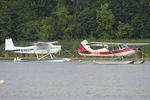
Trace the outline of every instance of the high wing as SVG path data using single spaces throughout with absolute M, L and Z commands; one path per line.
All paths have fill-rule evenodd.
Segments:
M 129 45 L 149 45 L 149 43 L 116 43 L 102 42 L 90 42 L 86 45 L 95 46 L 112 46 L 124 44 Z
M 37 42 L 32 44 L 38 48 L 36 49 L 49 49 L 56 48 L 52 45 L 55 43 L 58 43 L 58 41 L 53 41 L 55 42 Z
M 123 44 L 121 43 L 114 43 L 102 42 L 90 42 L 86 45 L 95 46 L 105 46 L 103 47 L 107 46 L 111 46 Z
M 149 45 L 149 43 L 124 43 L 127 45 Z
M 39 43 L 44 44 L 51 44 L 58 43 L 58 41 L 55 41 L 51 42 L 38 42 L 32 43 L 36 45 L 37 44 L 41 44 Z

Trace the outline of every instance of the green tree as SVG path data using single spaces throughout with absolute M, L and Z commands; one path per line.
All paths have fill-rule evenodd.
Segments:
M 95 35 L 96 31 L 96 10 L 91 8 L 86 8 L 80 13 L 79 17 L 79 21 L 83 30 L 82 29 L 82 34 L 88 36 Z
M 54 13 L 55 13 L 55 32 L 56 30 L 55 37 L 58 38 L 64 38 L 68 36 L 68 34 L 64 33 L 67 31 L 65 31 L 68 27 L 70 23 L 69 21 L 72 21 L 70 19 L 74 18 L 70 15 L 69 14 L 69 13 L 65 6 L 63 5 L 65 4 L 59 3 L 58 4 L 56 7 L 56 9 Z
M 134 28 L 134 29 L 133 33 L 134 31 L 133 38 L 150 38 L 150 33 L 149 35 L 150 31 L 150 1 L 148 0 L 142 0 L 138 2 L 137 7 L 137 13 L 136 13 L 134 18 L 132 19 L 131 24 Z
M 37 34 L 38 39 L 44 41 L 48 41 L 48 40 L 53 38 L 55 32 L 54 29 L 54 22 L 52 18 L 51 17 L 47 17 L 47 18 L 42 19 L 40 23 L 39 32 Z
M 11 24 L 10 26 L 10 14 L 9 13 L 11 12 L 8 12 L 8 1 L 4 0 L 0 0 L 0 43 L 4 42 L 5 38 L 8 36 Z
M 81 23 L 74 23 L 76 22 L 69 24 L 67 28 L 65 30 L 66 36 L 65 37 L 66 39 L 73 38 L 79 38 L 83 37 L 82 28 L 80 24 Z
M 33 40 L 33 41 L 36 40 L 36 35 L 39 31 L 40 24 L 40 20 L 30 20 L 32 21 L 28 21 L 24 23 L 18 25 L 17 31 L 18 35 L 17 37 L 21 40 L 23 39 L 26 40 L 30 41 Z
M 97 11 L 96 16 L 97 31 L 100 37 L 101 36 L 105 38 L 111 37 L 112 29 L 112 25 L 114 24 L 115 20 L 114 16 L 112 12 L 109 8 L 109 4 L 108 3 L 104 3 L 106 4 L 101 5 Z
M 127 23 L 126 24 L 121 22 L 119 22 L 118 31 L 116 33 L 116 37 L 119 38 L 124 38 L 129 37 L 130 38 L 132 36 L 133 32 L 133 27 Z
M 18 26 L 18 31 L 16 32 L 21 33 L 19 36 L 20 38 L 28 40 L 37 40 L 35 39 L 46 41 L 52 37 L 54 33 L 54 22 L 52 18 L 50 17 L 44 17 L 46 18 L 41 18 L 43 19 L 29 21 L 25 23 L 23 23 Z

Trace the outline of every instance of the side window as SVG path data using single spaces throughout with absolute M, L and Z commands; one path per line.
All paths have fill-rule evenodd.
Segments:
M 122 47 L 123 46 L 119 45 L 119 48 L 122 49 Z
M 108 47 L 108 50 L 111 51 L 114 49 L 112 47 Z
M 109 51 L 118 50 L 121 48 L 117 45 L 117 46 L 108 47 L 108 49 Z
M 121 47 L 124 48 L 128 48 L 128 46 L 124 44 L 122 44 Z
M 119 46 L 114 46 L 114 50 L 119 50 Z

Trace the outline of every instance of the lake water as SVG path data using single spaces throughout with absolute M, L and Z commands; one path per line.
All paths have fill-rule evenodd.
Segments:
M 150 100 L 150 61 L 148 61 L 143 64 L 137 64 L 117 65 L 100 65 L 96 64 L 91 61 L 81 61 L 59 62 L 40 63 L 36 62 L 20 62 L 16 63 L 8 61 L 0 61 L 0 80 L 4 80 L 6 84 L 0 84 L 0 100 Z

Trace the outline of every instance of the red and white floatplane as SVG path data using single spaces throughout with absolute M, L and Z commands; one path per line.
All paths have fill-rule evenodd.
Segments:
M 109 57 L 109 58 L 112 57 L 119 57 L 122 59 L 117 61 L 118 60 L 104 61 L 96 61 L 96 63 L 101 64 L 128 64 L 137 63 L 137 62 L 137 60 L 135 63 L 135 60 L 125 60 L 122 58 L 128 58 L 133 55 L 137 53 L 140 50 L 137 48 L 127 47 L 130 45 L 149 45 L 149 43 L 116 43 L 100 42 L 88 42 L 87 40 L 83 40 L 80 44 L 78 50 L 78 54 L 82 56 L 94 56 Z M 138 62 L 138 63 L 142 64 L 143 62 L 144 64 L 144 60 L 143 59 L 139 61 Z M 96 47 L 94 46 L 99 47 L 98 49 L 94 49 L 91 47 Z

